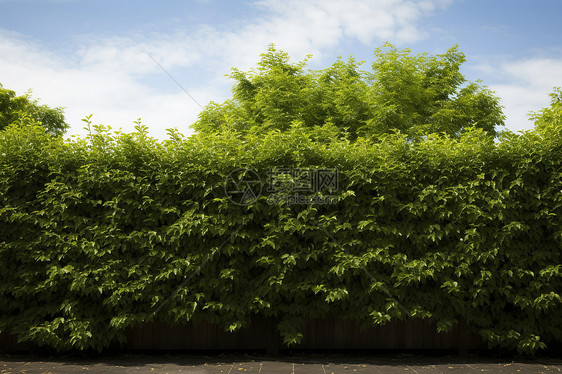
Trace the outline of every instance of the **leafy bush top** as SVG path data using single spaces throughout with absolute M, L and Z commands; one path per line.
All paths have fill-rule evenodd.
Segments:
M 374 60 L 369 71 L 361 69 L 363 62 L 359 62 L 351 57 L 346 61 L 339 59 L 330 67 L 317 71 L 306 70 L 307 60 L 292 64 L 287 54 L 272 47 L 264 54 L 256 69 L 246 72 L 234 69 L 230 77 L 234 79 L 233 97 L 221 104 L 213 103 L 207 106 L 194 126 L 197 131 L 208 133 L 235 130 L 243 134 L 263 133 L 273 129 L 284 131 L 297 121 L 307 127 L 330 125 L 347 133 L 350 138 L 365 137 L 371 138 L 398 130 L 413 139 L 429 133 L 445 133 L 452 137 L 457 137 L 465 130 L 471 127 L 481 128 L 494 138 L 498 133 L 498 127 L 503 126 L 504 116 L 498 99 L 494 93 L 478 82 L 467 82 L 460 69 L 465 60 L 464 54 L 455 46 L 442 55 L 412 54 L 409 49 L 399 50 L 389 43 L 374 51 Z

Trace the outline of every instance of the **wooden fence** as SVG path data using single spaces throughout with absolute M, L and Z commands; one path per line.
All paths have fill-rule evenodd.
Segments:
M 487 347 L 476 334 L 470 333 L 461 327 L 446 333 L 438 333 L 435 327 L 422 320 L 416 319 L 390 323 L 384 326 L 368 328 L 362 331 L 354 322 L 334 317 L 308 321 L 305 325 L 303 342 L 293 349 L 342 350 L 450 350 L 484 349 Z M 271 354 L 276 354 L 282 345 L 274 319 L 256 318 L 250 326 L 233 333 L 226 332 L 221 328 L 206 323 L 171 326 L 156 322 L 136 326 L 127 330 L 127 342 L 117 348 L 127 350 L 231 350 L 266 351 Z M 15 338 L 6 334 L 0 334 L 0 351 L 30 350 L 31 344 L 18 344 Z

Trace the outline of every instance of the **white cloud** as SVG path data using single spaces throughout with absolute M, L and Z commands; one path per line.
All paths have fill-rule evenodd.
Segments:
M 199 47 L 190 51 L 182 38 L 183 45 L 161 37 L 151 41 L 138 42 L 124 38 L 112 38 L 101 40 L 86 39 L 72 56 L 58 56 L 21 36 L 11 33 L 0 33 L 0 80 L 6 88 L 17 90 L 20 94 L 33 87 L 33 96 L 41 98 L 41 102 L 53 106 L 65 106 L 66 119 L 72 126 L 67 134 L 84 134 L 81 119 L 93 112 L 95 121 L 128 131 L 132 130 L 134 120 L 140 117 L 151 126 L 151 134 L 160 138 L 165 136 L 165 128 L 178 127 L 188 132 L 187 126 L 195 121 L 200 108 L 187 97 L 160 69 L 145 51 L 149 51 L 164 66 L 180 66 L 187 67 L 199 60 Z M 211 84 L 203 90 L 194 88 L 192 94 L 205 103 L 213 97 L 219 97 L 222 93 Z M 173 95 L 143 83 L 142 78 L 151 74 L 172 87 Z
M 278 42 L 279 46 L 284 49 L 292 55 L 303 55 L 312 51 L 336 45 L 346 37 L 355 38 L 367 45 L 375 41 L 391 40 L 397 43 L 409 43 L 417 41 L 426 36 L 418 23 L 423 17 L 449 4 L 450 0 L 416 1 L 392 0 L 349 0 L 345 1 L 335 0 L 313 0 L 304 2 L 299 0 L 262 0 L 256 4 L 272 14 L 248 28 L 243 34 L 247 35 L 260 30 L 266 30 L 265 35 Z
M 513 131 L 527 130 L 533 128 L 533 123 L 527 119 L 529 111 L 536 111 L 549 105 L 550 99 L 548 95 L 552 90 L 554 86 L 562 86 L 562 59 L 554 59 L 538 58 L 518 61 L 500 63 L 495 71 L 498 74 L 503 75 L 508 83 L 491 85 L 490 88 L 495 91 L 501 99 L 502 103 L 505 107 L 504 111 L 507 118 L 506 123 L 506 127 Z
M 70 134 L 83 134 L 81 118 L 94 112 L 94 120 L 130 131 L 136 118 L 140 117 L 151 126 L 151 134 L 160 138 L 165 137 L 165 129 L 172 126 L 179 127 L 188 132 L 187 125 L 195 120 L 200 109 L 167 77 L 147 54 L 148 51 L 203 105 L 211 100 L 220 101 L 227 97 L 230 84 L 223 76 L 232 65 L 246 70 L 254 65 L 269 43 L 274 43 L 298 60 L 310 52 L 321 58 L 322 52 L 352 38 L 366 44 L 388 40 L 398 43 L 414 42 L 425 36 L 423 28 L 419 24 L 424 17 L 449 4 L 451 0 L 349 0 L 344 2 L 339 0 L 265 0 L 254 3 L 259 11 L 259 18 L 251 20 L 234 30 L 211 25 L 200 25 L 196 33 L 176 31 L 166 35 L 161 34 L 117 36 L 100 38 L 91 35 L 75 37 L 66 48 L 75 47 L 71 53 L 58 54 L 18 34 L 0 31 L 0 81 L 7 87 L 21 92 L 29 88 L 49 106 L 66 106 L 66 117 L 71 126 Z M 156 85 L 146 82 L 156 76 L 161 82 Z

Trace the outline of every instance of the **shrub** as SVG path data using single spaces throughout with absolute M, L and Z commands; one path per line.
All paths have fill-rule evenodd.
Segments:
M 86 138 L 65 141 L 48 135 L 43 128 L 10 126 L 0 133 L 0 331 L 60 350 L 102 348 L 125 337 L 125 328 L 157 318 L 174 324 L 205 320 L 233 331 L 249 324 L 253 315 L 276 316 L 286 344 L 298 343 L 302 337 L 299 327 L 304 320 L 332 313 L 371 326 L 411 316 L 432 321 L 443 332 L 462 322 L 490 344 L 530 353 L 562 338 L 561 180 L 562 136 L 560 127 L 517 134 L 505 133 L 497 144 L 482 130 L 467 131 L 458 138 L 434 135 L 413 143 L 400 134 L 386 135 L 377 143 L 363 139 L 353 142 L 331 135 L 329 127 L 308 130 L 296 123 L 289 130 L 241 139 L 235 131 L 186 137 L 174 131 L 167 141 L 154 141 L 141 124 L 133 134 L 112 134 L 102 127 Z M 336 205 L 304 205 L 268 204 L 266 193 L 248 206 L 234 205 L 225 195 L 224 180 L 234 168 L 254 169 L 264 182 L 271 167 L 337 168 L 340 176 Z

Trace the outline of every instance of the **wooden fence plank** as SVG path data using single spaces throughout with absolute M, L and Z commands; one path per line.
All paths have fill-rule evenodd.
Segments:
M 352 321 L 331 316 L 322 319 L 307 321 L 303 327 L 304 338 L 301 344 L 293 347 L 293 349 L 451 349 L 465 350 L 470 349 L 486 349 L 486 345 L 481 341 L 478 335 L 469 332 L 463 325 L 447 333 L 437 333 L 436 329 L 426 321 L 416 319 L 393 322 L 383 326 L 367 328 L 363 331 Z M 273 355 L 279 351 L 281 338 L 278 333 L 275 320 L 257 317 L 251 325 L 233 333 L 226 332 L 222 328 L 203 322 L 196 325 L 190 322 L 184 325 L 171 326 L 158 322 L 153 322 L 129 328 L 126 332 L 127 342 L 120 347 L 129 350 L 264 350 Z M 0 351 L 28 350 L 32 344 L 19 344 L 14 336 L 3 333 L 0 337 Z

